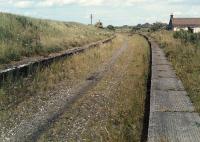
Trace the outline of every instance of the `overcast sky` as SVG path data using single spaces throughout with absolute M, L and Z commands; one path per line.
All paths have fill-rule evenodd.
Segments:
M 64 21 L 74 21 L 83 23 L 88 24 L 90 20 L 89 17 L 90 13 L 94 13 L 94 20 L 97 21 L 100 19 L 105 25 L 111 24 L 116 25 L 135 25 L 139 23 L 143 23 L 148 22 L 150 23 L 155 22 L 169 22 L 169 16 L 172 12 L 176 17 L 200 17 L 200 0 L 0 0 L 0 11 L 13 13 L 25 15 L 35 17 L 42 18 L 59 20 Z

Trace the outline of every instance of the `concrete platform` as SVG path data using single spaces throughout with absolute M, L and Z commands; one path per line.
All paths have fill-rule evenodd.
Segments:
M 166 91 L 152 90 L 151 94 L 152 94 L 150 99 L 151 105 L 152 103 L 150 110 L 152 112 L 182 112 L 194 112 L 194 108 L 185 91 Z
M 148 142 L 199 142 L 200 140 L 200 118 L 198 114 L 197 113 L 179 112 L 154 112 L 150 115 L 149 134 L 148 132 L 149 137 L 148 138 Z
M 181 81 L 177 76 L 170 62 L 166 58 L 163 51 L 159 47 L 156 43 L 152 41 L 151 43 L 152 47 L 152 77 L 151 82 L 150 105 L 150 113 L 148 133 L 148 142 L 200 142 L 200 118 L 198 113 L 196 113 L 194 108 L 185 90 Z

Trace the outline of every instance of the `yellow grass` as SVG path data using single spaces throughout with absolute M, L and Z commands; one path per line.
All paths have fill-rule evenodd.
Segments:
M 129 47 L 128 48 L 117 61 L 114 66 L 97 85 L 74 104 L 70 110 L 67 110 L 63 116 L 44 134 L 40 137 L 39 141 L 61 141 L 66 137 L 70 141 L 76 141 L 80 140 L 87 141 L 94 141 L 98 142 L 102 141 L 117 142 L 131 141 L 135 142 L 139 142 L 141 135 L 143 123 L 144 110 L 144 106 L 146 95 L 146 86 L 148 73 L 149 53 L 149 48 L 148 44 L 145 39 L 139 36 L 135 35 L 132 37 L 128 38 Z M 127 38 L 127 36 L 123 36 L 122 39 Z M 87 124 L 83 123 L 85 119 Z M 78 132 L 80 128 L 81 133 Z M 122 46 L 119 43 L 118 46 Z
M 8 105 L 13 104 L 19 101 L 21 101 L 29 97 L 30 96 L 47 93 L 48 91 L 57 87 L 57 86 L 60 82 L 64 82 L 66 86 L 72 86 L 78 83 L 84 79 L 92 72 L 96 69 L 98 68 L 99 64 L 101 64 L 107 60 L 111 55 L 115 48 L 119 47 L 115 45 L 117 45 L 122 41 L 120 40 L 114 40 L 112 44 L 106 44 L 96 48 L 92 49 L 80 54 L 75 55 L 66 59 L 65 60 L 53 63 L 50 67 L 46 68 L 41 71 L 39 71 L 34 75 L 24 79 L 20 79 L 16 82 L 12 82 L 12 80 L 9 80 L 2 85 L 1 88 L 0 95 L 1 99 L 0 100 L 0 104 L 1 108 L 7 108 Z

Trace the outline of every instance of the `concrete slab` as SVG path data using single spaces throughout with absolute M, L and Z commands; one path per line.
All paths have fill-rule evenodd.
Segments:
M 152 81 L 151 87 L 153 90 L 157 90 L 168 91 L 184 91 L 184 88 L 181 81 L 175 78 L 159 78 L 157 79 L 152 79 L 151 83 Z
M 161 65 L 157 64 L 159 65 L 153 66 L 152 65 L 152 70 L 163 71 L 168 71 L 173 70 L 172 66 L 167 64 Z
M 176 78 L 176 76 L 175 72 L 171 70 L 167 71 L 166 70 L 160 71 L 153 69 L 152 72 L 152 79 L 165 78 Z
M 165 59 L 163 60 L 154 60 L 156 61 L 152 60 L 152 66 L 159 65 L 171 65 L 169 66 L 173 65 Z
M 152 76 L 151 83 L 150 106 L 150 113 L 148 133 L 148 142 L 200 142 L 200 118 L 198 114 L 194 112 L 194 108 L 184 88 L 182 83 L 176 76 L 175 72 L 163 53 L 162 49 L 158 48 L 159 46 L 155 42 L 151 42 L 152 44 Z
M 150 112 L 155 112 L 159 111 L 162 112 L 181 112 L 179 111 L 188 112 L 194 112 L 194 108 L 190 100 L 185 91 L 164 91 L 152 90 L 151 93 L 150 101 L 151 105 Z
M 151 113 L 150 118 L 148 136 L 148 142 L 200 142 L 200 118 L 198 114 L 197 113 L 179 112 L 153 112 L 155 113 Z

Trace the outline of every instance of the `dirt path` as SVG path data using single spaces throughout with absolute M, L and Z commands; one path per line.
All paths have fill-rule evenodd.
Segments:
M 5 141 L 32 141 L 36 140 L 38 136 L 43 130 L 47 128 L 49 124 L 62 114 L 68 107 L 90 89 L 104 76 L 106 72 L 110 72 L 109 71 L 112 67 L 121 54 L 127 49 L 128 45 L 126 40 L 125 40 L 122 46 L 119 50 L 115 51 L 111 59 L 106 63 L 98 70 L 89 77 L 84 81 L 73 88 L 71 89 L 67 89 L 59 90 L 59 95 L 54 96 L 44 104 L 42 106 L 39 112 L 35 112 L 34 116 L 28 119 L 23 119 L 22 117 L 22 121 L 17 125 L 13 127 L 8 131 L 3 132 L 1 135 L 0 141 Z
M 175 72 L 170 64 L 167 60 L 164 53 L 155 42 L 152 41 L 152 73 L 150 103 L 150 114 L 149 123 L 148 138 L 148 142 L 200 142 L 200 119 L 199 114 L 195 112 L 194 108 L 183 86 L 181 81 L 177 78 Z

